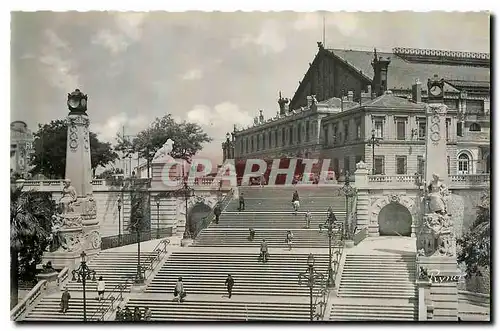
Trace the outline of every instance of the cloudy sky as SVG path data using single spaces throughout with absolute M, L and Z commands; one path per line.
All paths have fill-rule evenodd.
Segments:
M 214 140 L 200 155 L 213 157 L 218 162 L 222 156 L 220 145 L 227 131 L 231 131 L 233 124 L 248 125 L 261 108 L 266 117 L 273 116 L 278 109 L 277 98 L 280 89 L 286 97 L 291 97 L 305 73 L 317 50 L 316 42 L 322 39 L 323 14 L 286 12 L 278 13 L 168 13 L 164 12 L 132 13 L 105 12 L 67 13 L 37 12 L 33 13 L 13 13 L 11 25 L 11 120 L 23 120 L 35 131 L 38 124 L 65 117 L 67 113 L 66 102 L 67 93 L 78 88 L 89 95 L 89 115 L 91 119 L 91 128 L 102 140 L 113 141 L 123 125 L 127 134 L 133 134 L 144 128 L 155 118 L 171 112 L 178 120 L 184 119 L 199 123 Z M 333 48 L 389 50 L 393 47 L 431 48 L 483 52 L 489 52 L 489 19 L 487 14 L 474 13 L 329 13 L 325 14 L 326 47 Z

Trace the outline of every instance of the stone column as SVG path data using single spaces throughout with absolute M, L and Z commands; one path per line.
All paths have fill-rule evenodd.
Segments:
M 358 230 L 369 227 L 369 218 L 370 198 L 368 192 L 368 177 L 369 171 L 367 168 L 367 164 L 362 161 L 360 161 L 356 166 L 354 187 L 355 186 L 357 190 L 356 220 L 356 225 Z
M 67 118 L 68 127 L 66 161 L 66 180 L 59 203 L 60 214 L 54 215 L 52 227 L 52 234 L 53 242 L 48 252 L 44 253 L 43 259 L 44 263 L 51 261 L 54 268 L 59 269 L 67 266 L 71 266 L 79 261 L 80 253 L 84 250 L 89 257 L 98 253 L 101 248 L 101 238 L 99 228 L 99 222 L 97 218 L 96 202 L 93 197 L 92 184 L 91 159 L 89 133 L 89 119 L 87 113 L 87 96 L 77 89 L 69 94 L 67 104 L 70 112 Z
M 441 182 L 432 181 L 432 190 L 426 192 L 425 197 L 431 204 L 424 203 L 423 217 L 417 237 L 417 249 L 418 253 L 417 264 L 420 280 L 430 279 L 430 294 L 427 302 L 419 302 L 419 306 L 434 306 L 432 320 L 458 320 L 458 303 L 457 280 L 458 270 L 456 254 L 456 238 L 454 232 L 453 219 L 451 213 L 457 212 L 448 208 L 438 210 L 438 201 L 446 201 L 448 197 L 446 190 L 446 185 L 448 181 L 446 151 L 446 117 L 447 107 L 443 104 L 429 104 L 426 111 L 427 119 L 427 127 L 425 167 L 425 183 L 426 191 L 433 178 L 433 174 L 438 174 Z

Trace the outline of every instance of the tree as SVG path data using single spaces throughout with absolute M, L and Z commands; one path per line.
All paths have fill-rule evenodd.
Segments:
M 489 191 L 484 192 L 478 207 L 476 219 L 465 234 L 457 240 L 459 250 L 457 258 L 458 262 L 465 264 L 467 278 L 482 277 L 490 278 L 485 274 L 485 270 L 489 274 L 491 259 L 491 249 L 490 214 L 490 195 Z
M 11 272 L 10 276 L 11 280 L 11 309 L 18 303 L 18 290 L 19 280 L 26 280 L 33 279 L 36 272 L 36 264 L 40 263 L 43 252 L 48 243 L 48 237 L 51 231 L 52 217 L 56 211 L 56 205 L 52 199 L 51 193 L 47 192 L 27 191 L 23 192 L 21 187 L 11 187 L 10 226 L 10 262 Z
M 67 141 L 67 123 L 63 120 L 55 120 L 48 124 L 40 125 L 38 130 L 34 135 L 34 152 L 32 155 L 31 163 L 33 167 L 30 173 L 35 174 L 40 173 L 50 178 L 64 178 L 65 174 Z M 94 175 L 98 166 L 105 166 L 118 158 L 118 154 L 113 151 L 110 143 L 105 143 L 98 140 L 96 133 L 90 132 L 89 135 L 91 154 L 91 165 Z
M 146 159 L 149 164 L 155 154 L 169 138 L 174 141 L 173 151 L 170 154 L 173 158 L 186 160 L 190 162 L 192 157 L 203 148 L 202 144 L 212 142 L 212 138 L 207 135 L 198 124 L 192 123 L 184 121 L 178 124 L 172 117 L 170 113 L 161 118 L 157 118 L 151 123 L 149 127 L 139 132 L 135 138 L 131 141 L 127 140 L 122 137 L 118 136 L 118 142 L 114 150 L 119 150 L 127 154 L 134 153 L 138 153 L 140 157 Z

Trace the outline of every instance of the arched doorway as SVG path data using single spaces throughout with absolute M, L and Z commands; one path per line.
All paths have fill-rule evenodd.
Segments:
M 202 224 L 205 217 L 210 213 L 212 209 L 207 205 L 204 203 L 196 203 L 190 210 L 188 214 L 188 223 L 190 233 L 193 234 L 197 235 L 202 229 Z
M 472 173 L 470 158 L 467 153 L 461 153 L 458 158 L 458 174 L 461 175 Z
M 383 207 L 378 215 L 379 233 L 382 236 L 396 236 L 400 235 L 405 236 L 411 236 L 412 215 L 411 214 L 406 207 L 398 203 L 392 202 Z

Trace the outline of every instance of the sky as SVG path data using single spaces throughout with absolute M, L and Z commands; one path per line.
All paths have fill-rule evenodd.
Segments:
M 239 127 L 250 125 L 261 108 L 266 118 L 274 116 L 279 109 L 277 102 L 279 90 L 286 97 L 291 98 L 317 52 L 317 41 L 322 41 L 324 20 L 326 48 L 336 48 L 389 51 L 394 47 L 428 48 L 480 52 L 490 52 L 489 16 L 485 13 L 436 12 L 426 13 L 399 12 L 365 13 L 303 13 L 287 12 L 215 13 L 193 12 L 179 13 L 155 12 L 13 12 L 11 16 L 11 120 L 23 120 L 35 132 L 39 124 L 65 118 L 68 112 L 66 102 L 68 93 L 78 88 L 89 96 L 88 111 L 92 129 L 102 141 L 115 142 L 116 135 L 125 127 L 125 134 L 134 134 L 148 126 L 155 118 L 170 113 L 177 119 L 198 123 L 213 139 L 198 155 L 219 163 L 222 158 L 221 144 L 236 123 Z

